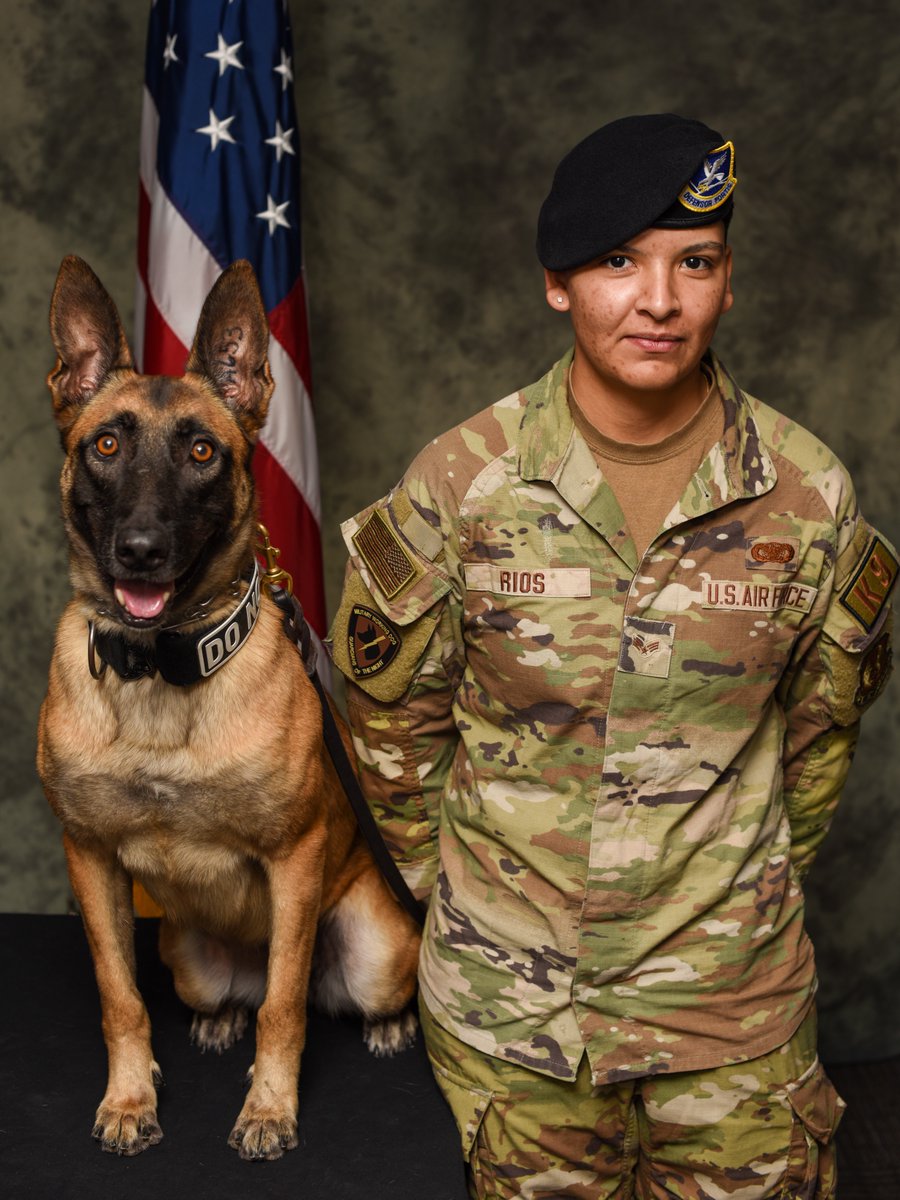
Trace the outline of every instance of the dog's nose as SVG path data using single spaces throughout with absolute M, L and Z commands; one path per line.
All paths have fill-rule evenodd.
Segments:
M 117 531 L 115 542 L 115 554 L 118 561 L 130 572 L 144 572 L 156 570 L 164 564 L 168 556 L 169 540 L 165 529 L 158 526 L 128 526 Z

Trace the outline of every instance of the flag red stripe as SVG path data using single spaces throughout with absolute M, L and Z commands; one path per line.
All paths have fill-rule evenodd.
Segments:
M 298 275 L 294 285 L 282 301 L 273 308 L 269 315 L 269 327 L 287 352 L 296 370 L 306 387 L 306 394 L 312 397 L 312 384 L 309 367 L 309 324 L 306 311 L 306 293 L 303 286 L 303 275 Z
M 141 368 L 145 374 L 162 374 L 180 377 L 184 372 L 190 350 L 176 337 L 157 308 L 152 294 L 148 287 L 146 301 L 144 351 L 144 360 Z
M 322 553 L 319 526 L 302 497 L 263 443 L 258 443 L 254 451 L 253 465 L 260 505 L 260 518 L 273 534 L 273 541 L 283 549 L 282 565 L 293 574 L 294 591 L 302 606 L 308 622 L 320 637 L 324 637 L 327 625 L 322 585 Z M 302 548 L 302 571 L 296 562 L 291 562 L 290 550 L 298 546 Z M 280 531 L 276 540 L 273 532 L 276 528 Z
M 148 270 L 149 260 L 149 237 L 151 206 L 143 181 L 139 181 L 138 224 L 137 254 L 139 275 L 149 296 Z

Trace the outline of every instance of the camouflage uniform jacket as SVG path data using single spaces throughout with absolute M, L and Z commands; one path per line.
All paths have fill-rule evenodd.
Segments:
M 467 1044 L 561 1078 L 572 1078 L 585 1050 L 597 1084 L 664 1071 L 696 1070 L 755 1057 L 785 1042 L 809 1010 L 816 984 L 812 948 L 803 927 L 802 878 L 829 823 L 850 763 L 860 713 L 878 694 L 890 668 L 887 597 L 898 568 L 894 551 L 862 520 L 844 467 L 812 434 L 740 391 L 713 355 L 710 359 L 725 409 L 725 429 L 640 561 L 614 496 L 571 418 L 566 398 L 570 353 L 537 383 L 504 399 L 428 445 L 390 495 L 343 525 L 352 560 L 333 634 L 335 662 L 349 680 L 349 713 L 366 794 L 411 887 L 431 900 L 419 972 L 424 999 L 438 1021 Z

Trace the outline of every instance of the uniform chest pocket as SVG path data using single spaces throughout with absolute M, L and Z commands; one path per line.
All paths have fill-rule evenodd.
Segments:
M 508 566 L 505 562 L 472 562 L 465 564 L 464 627 L 468 671 L 483 692 L 513 710 L 563 695 L 591 664 L 597 665 L 599 643 L 614 634 L 611 622 L 600 628 L 596 600 L 592 598 L 592 576 L 590 567 L 550 567 L 519 560 Z

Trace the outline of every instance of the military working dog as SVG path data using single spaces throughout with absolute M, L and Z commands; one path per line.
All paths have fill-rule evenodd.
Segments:
M 244 1159 L 275 1158 L 297 1145 L 297 1089 L 308 993 L 330 1011 L 359 1010 L 365 1016 L 367 1042 L 376 1053 L 392 1053 L 414 1037 L 415 1021 L 408 1008 L 414 991 L 419 931 L 382 880 L 322 746 L 322 709 L 299 654 L 283 632 L 281 612 L 259 588 L 251 456 L 274 386 L 267 358 L 268 326 L 255 276 L 247 262 L 235 263 L 220 276 L 206 299 L 183 378 L 138 375 L 115 306 L 87 263 L 70 256 L 61 265 L 51 305 L 51 331 L 58 361 L 47 379 L 66 456 L 60 487 L 74 594 L 60 621 L 39 728 L 38 768 L 50 803 L 62 823 L 68 870 L 93 955 L 109 1063 L 108 1087 L 96 1114 L 94 1133 L 107 1151 L 133 1155 L 160 1140 L 150 1022 L 135 982 L 131 880 L 136 878 L 164 910 L 159 946 L 181 999 L 195 1011 L 191 1037 L 204 1049 L 224 1050 L 243 1034 L 249 1008 L 259 1006 L 252 1083 L 229 1139 Z

